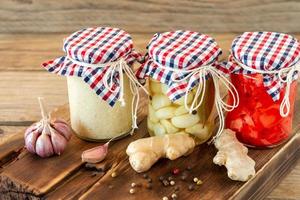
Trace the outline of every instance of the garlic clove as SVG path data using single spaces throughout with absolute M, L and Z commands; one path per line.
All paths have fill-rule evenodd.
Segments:
M 108 152 L 108 147 L 109 143 L 104 143 L 106 144 L 84 151 L 82 154 L 82 162 L 95 163 L 102 162 L 100 161 L 104 160 Z
M 67 144 L 67 139 L 56 131 L 57 130 L 51 129 L 51 140 L 54 152 L 56 153 L 54 154 L 60 155 L 64 150 Z
M 31 126 L 26 129 L 24 136 L 25 138 L 34 131 L 38 129 L 40 125 L 40 124 L 41 123 L 37 122 L 31 125 Z
M 33 129 L 33 127 L 30 127 L 26 130 L 25 135 L 25 146 L 28 151 L 32 153 L 35 153 L 35 147 L 38 136 L 39 138 L 40 133 L 37 129 Z
M 56 119 L 53 123 L 52 125 L 55 130 L 59 132 L 62 136 L 64 136 L 67 141 L 69 141 L 70 140 L 72 135 L 72 131 L 68 124 L 64 120 L 58 119 Z
M 41 134 L 36 141 L 36 144 L 35 148 L 36 154 L 37 154 L 41 157 L 46 158 L 44 157 L 48 157 L 54 154 L 53 148 L 51 142 L 50 135 L 45 134 Z

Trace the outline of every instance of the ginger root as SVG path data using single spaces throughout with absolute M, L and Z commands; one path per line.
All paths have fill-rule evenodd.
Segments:
M 247 155 L 248 149 L 239 142 L 236 137 L 234 132 L 229 129 L 225 129 L 221 134 L 215 141 L 215 147 L 219 150 L 213 160 L 214 163 L 220 166 L 224 165 L 227 169 L 227 173 L 229 178 L 233 180 L 244 181 L 248 180 L 255 175 L 255 161 Z
M 140 173 L 149 170 L 154 163 L 161 158 L 167 158 L 171 160 L 177 159 L 183 155 L 187 155 L 191 153 L 195 147 L 195 143 L 194 139 L 187 134 L 183 133 L 176 133 L 174 134 L 168 134 L 161 136 L 155 136 L 141 139 L 131 142 L 127 148 L 126 152 L 129 157 L 129 161 L 132 167 L 136 172 Z

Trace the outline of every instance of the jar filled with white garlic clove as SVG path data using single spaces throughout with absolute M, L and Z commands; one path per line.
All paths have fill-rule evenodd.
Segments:
M 196 95 L 197 90 L 195 88 L 188 92 L 186 102 L 187 106 L 185 106 L 185 98 L 184 96 L 174 101 L 170 100 L 167 95 L 167 85 L 150 78 L 149 81 L 149 88 L 150 96 L 148 112 L 147 125 L 149 133 L 152 136 L 157 135 L 172 134 L 180 132 L 184 132 L 193 135 L 198 143 L 202 143 L 208 140 L 211 136 L 214 125 L 212 120 L 208 120 L 212 111 L 214 98 L 214 90 L 212 80 L 207 80 L 205 87 L 203 91 L 206 95 L 204 95 L 201 105 L 190 113 L 189 108 L 193 100 Z
M 124 31 L 116 28 L 101 27 L 82 29 L 72 34 L 64 40 L 63 49 L 66 55 L 51 61 L 45 62 L 42 66 L 50 72 L 68 77 L 67 78 L 70 112 L 71 125 L 77 136 L 85 140 L 100 141 L 107 140 L 113 138 L 120 138 L 132 132 L 137 126 L 136 118 L 138 103 L 138 89 L 141 85 L 136 78 L 133 72 L 132 65 L 135 61 L 140 59 L 141 55 L 134 51 L 131 36 Z
M 154 35 L 148 46 L 148 52 L 144 63 L 138 70 L 136 74 L 139 78 L 144 78 L 149 77 L 148 81 L 150 94 L 149 99 L 147 123 L 149 133 L 151 136 L 158 135 L 172 134 L 182 132 L 189 134 L 194 138 L 198 144 L 204 143 L 212 137 L 215 124 L 215 119 L 217 115 L 224 114 L 221 105 L 226 104 L 223 98 L 221 89 L 219 88 L 220 80 L 228 87 L 228 81 L 223 72 L 218 70 L 218 57 L 221 53 L 221 50 L 213 39 L 206 35 L 195 32 L 187 31 L 174 31 Z M 219 127 L 219 131 L 223 129 L 223 125 Z

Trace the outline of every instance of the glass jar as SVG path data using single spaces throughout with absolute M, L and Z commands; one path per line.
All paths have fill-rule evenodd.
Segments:
M 71 125 L 77 136 L 85 140 L 98 141 L 121 138 L 132 132 L 137 126 L 136 121 L 137 109 L 131 109 L 138 107 L 138 102 L 134 99 L 139 99 L 137 91 L 139 84 L 132 70 L 132 66 L 135 61 L 141 58 L 140 54 L 134 51 L 131 36 L 124 31 L 117 28 L 105 27 L 93 27 L 80 30 L 72 34 L 64 40 L 63 48 L 65 55 L 50 61 L 43 63 L 43 67 L 50 72 L 68 77 L 67 78 Z
M 212 134 L 212 130 L 214 126 L 213 121 L 210 117 L 214 101 L 214 89 L 212 80 L 208 78 L 206 86 L 204 98 L 201 106 L 190 114 L 188 110 L 185 107 L 184 102 L 185 98 L 184 96 L 173 102 L 169 98 L 166 94 L 168 87 L 166 84 L 157 81 L 149 77 L 149 90 L 150 94 L 149 107 L 147 121 L 148 131 L 151 136 L 158 135 L 171 134 L 181 132 L 187 133 L 194 137 L 195 141 L 200 144 L 205 142 L 210 138 Z M 187 104 L 190 105 L 194 97 L 196 92 L 196 87 L 188 93 L 187 100 Z
M 128 77 L 124 75 L 124 99 L 126 103 L 123 107 L 119 101 L 112 107 L 105 101 L 99 98 L 99 96 L 92 90 L 89 87 L 81 78 L 77 77 L 67 77 L 68 91 L 70 114 L 71 125 L 76 135 L 82 139 L 92 141 L 98 141 L 107 140 L 113 138 L 120 138 L 124 136 L 130 132 L 132 128 L 132 109 L 131 111 L 132 104 L 131 104 L 133 96 L 130 91 L 130 87 Z
M 282 117 L 279 112 L 281 103 L 286 92 L 284 87 L 280 92 L 280 99 L 274 102 L 271 96 L 266 91 L 263 81 L 263 74 L 257 74 L 245 75 L 241 74 L 231 74 L 231 80 L 239 94 L 240 101 L 239 106 L 232 111 L 227 113 L 226 120 L 226 127 L 236 131 L 236 135 L 239 140 L 247 146 L 256 147 L 273 147 L 287 140 L 292 134 L 292 125 L 294 109 L 294 104 L 297 91 L 296 89 L 297 85 L 297 81 L 293 81 L 291 85 L 289 97 L 290 103 L 290 111 L 287 117 Z M 229 104 L 233 99 L 229 97 Z

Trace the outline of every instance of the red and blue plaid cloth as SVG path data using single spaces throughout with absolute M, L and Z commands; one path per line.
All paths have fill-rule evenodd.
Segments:
M 80 77 L 94 90 L 96 94 L 104 100 L 107 101 L 110 106 L 114 106 L 119 97 L 120 83 L 119 75 L 117 71 L 113 74 L 113 80 L 108 80 L 108 84 L 112 86 L 113 91 L 110 91 L 103 83 L 103 77 L 110 65 L 109 63 L 123 58 L 129 66 L 136 60 L 141 60 L 141 55 L 133 50 L 133 43 L 130 35 L 124 31 L 116 28 L 104 27 L 97 27 L 95 28 L 88 28 L 80 30 L 72 34 L 64 40 L 63 50 L 66 54 L 66 55 L 42 64 L 43 67 L 50 72 L 65 76 L 76 76 Z M 107 63 L 107 66 L 103 67 L 85 67 L 71 61 L 73 60 L 90 64 L 103 64 Z
M 291 67 L 297 64 L 299 65 L 300 59 L 300 46 L 297 40 L 293 37 L 289 35 L 281 33 L 271 32 L 246 32 L 241 35 L 235 38 L 232 44 L 230 57 L 226 67 L 228 73 L 232 73 L 251 74 L 255 73 L 248 70 L 244 69 L 237 64 L 236 60 L 250 68 L 255 69 L 266 71 L 277 71 L 281 69 Z M 266 88 L 267 93 L 271 96 L 274 101 L 279 100 L 280 96 L 280 91 L 285 85 L 279 78 L 278 74 L 263 74 L 264 78 L 264 84 Z M 294 81 L 299 76 L 296 72 L 293 77 Z
M 217 66 L 218 57 L 221 53 L 221 50 L 215 41 L 210 37 L 206 35 L 195 32 L 178 30 L 178 31 L 159 33 L 155 34 L 147 47 L 148 51 L 145 63 L 140 67 L 136 73 L 136 76 L 141 79 L 148 77 L 150 77 L 165 84 L 169 87 L 167 94 L 172 101 L 178 99 L 184 95 L 189 81 L 175 82 L 173 81 L 172 77 L 181 78 L 189 74 L 186 72 L 179 73 L 174 71 L 175 70 L 189 70 L 208 65 Z M 199 77 L 192 77 L 193 81 L 191 89 L 199 83 Z M 174 70 L 168 70 L 173 68 Z

